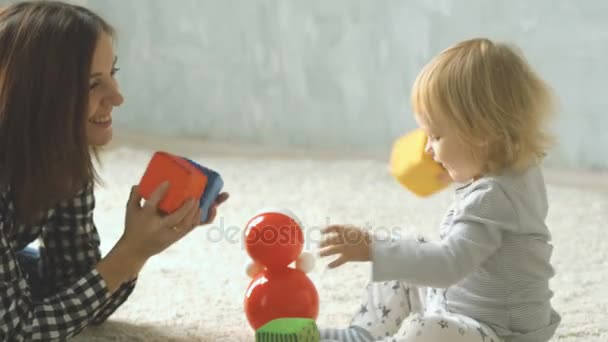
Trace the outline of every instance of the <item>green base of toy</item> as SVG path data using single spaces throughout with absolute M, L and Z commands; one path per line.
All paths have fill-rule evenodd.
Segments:
M 255 342 L 319 342 L 319 331 L 314 320 L 306 318 L 280 318 L 269 322 L 257 330 L 255 336 Z

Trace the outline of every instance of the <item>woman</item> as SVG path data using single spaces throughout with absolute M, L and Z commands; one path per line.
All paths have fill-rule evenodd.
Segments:
M 192 199 L 173 214 L 164 217 L 157 212 L 157 205 L 167 189 L 167 184 L 160 186 L 143 206 L 135 186 L 127 204 L 124 233 L 109 253 L 102 259 L 99 248 L 99 237 L 93 221 L 94 197 L 93 186 L 97 178 L 92 159 L 97 156 L 95 149 L 108 143 L 112 138 L 111 117 L 112 109 L 124 101 L 114 77 L 117 70 L 113 44 L 114 30 L 103 19 L 85 8 L 58 2 L 19 2 L 0 10 L 0 155 L 0 341 L 64 340 L 75 335 L 88 325 L 101 323 L 126 300 L 134 288 L 137 276 L 146 261 L 189 233 L 199 223 L 200 210 Z M 207 224 L 214 219 L 218 205 L 227 199 L 228 194 L 224 193 L 218 197 Z M 40 251 L 25 247 L 37 238 L 40 243 Z

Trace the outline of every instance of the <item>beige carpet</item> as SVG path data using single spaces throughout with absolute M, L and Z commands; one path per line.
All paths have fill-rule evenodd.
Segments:
M 249 280 L 245 275 L 244 266 L 248 258 L 240 243 L 240 233 L 245 222 L 260 208 L 274 206 L 288 207 L 299 215 L 308 230 L 307 239 L 313 249 L 319 235 L 315 229 L 330 223 L 346 222 L 375 227 L 397 227 L 409 231 L 417 230 L 432 237 L 440 217 L 450 200 L 449 191 L 425 200 L 417 199 L 398 186 L 387 173 L 385 162 L 371 159 L 336 159 L 327 154 L 293 158 L 285 151 L 264 151 L 203 145 L 198 142 L 178 141 L 164 142 L 130 138 L 116 144 L 103 154 L 103 167 L 101 173 L 106 185 L 97 191 L 97 209 L 95 217 L 102 239 L 102 248 L 107 251 L 118 238 L 122 231 L 125 205 L 131 185 L 137 183 L 154 149 L 164 149 L 189 156 L 221 172 L 231 197 L 222 209 L 214 225 L 200 228 L 185 239 L 150 261 L 140 275 L 139 284 L 129 301 L 119 309 L 106 325 L 86 330 L 75 341 L 253 341 L 253 335 L 243 313 L 243 296 Z M 555 252 L 553 261 L 558 272 L 552 283 L 555 294 L 554 305 L 563 316 L 563 323 L 553 341 L 583 342 L 608 341 L 608 205 L 608 188 L 605 175 L 574 173 L 565 174 L 552 171 L 548 173 L 551 207 L 549 223 L 554 235 Z M 322 260 L 310 275 L 320 294 L 319 325 L 345 325 L 359 302 L 359 294 L 368 278 L 368 265 L 355 263 L 332 271 L 325 270 Z M 143 142 L 152 148 L 134 147 Z

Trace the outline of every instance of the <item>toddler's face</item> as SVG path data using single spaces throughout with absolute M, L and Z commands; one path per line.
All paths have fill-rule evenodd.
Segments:
M 432 156 L 434 160 L 442 165 L 447 171 L 452 179 L 456 182 L 463 183 L 468 182 L 481 176 L 482 164 L 473 158 L 472 149 L 464 144 L 445 124 L 439 123 L 432 126 L 422 117 L 417 115 L 416 119 L 420 127 L 428 136 L 425 152 Z

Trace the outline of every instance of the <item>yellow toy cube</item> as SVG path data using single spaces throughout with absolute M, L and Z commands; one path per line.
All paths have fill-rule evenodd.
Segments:
M 427 136 L 420 128 L 412 132 L 397 139 L 393 146 L 390 159 L 390 172 L 397 180 L 402 185 L 415 194 L 422 197 L 428 196 L 437 192 L 448 186 L 446 182 L 441 181 L 439 177 L 445 170 L 442 166 L 434 161 L 430 155 L 425 152 L 425 147 L 427 140 Z

